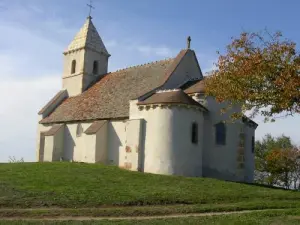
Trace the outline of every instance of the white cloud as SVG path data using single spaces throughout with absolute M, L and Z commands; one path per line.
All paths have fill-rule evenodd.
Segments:
M 126 50 L 132 51 L 136 51 L 145 56 L 153 56 L 168 57 L 175 56 L 173 55 L 178 53 L 179 52 L 165 46 L 159 46 L 157 47 L 149 45 L 139 45 L 129 44 L 126 48 Z
M 37 124 L 37 112 L 54 96 L 61 86 L 61 69 L 62 57 L 59 57 L 63 49 L 61 42 L 50 36 L 43 34 L 42 29 L 53 29 L 53 27 L 46 25 L 41 29 L 36 26 L 33 28 L 29 26 L 24 26 L 22 19 L 20 23 L 9 20 L 0 20 L 0 26 L 1 34 L 6 34 L 0 36 L 0 62 L 1 66 L 0 73 L 0 100 L 1 104 L 0 111 L 0 122 L 2 130 L 0 138 L 0 161 L 7 161 L 9 156 L 23 157 L 28 161 L 35 161 L 35 143 Z M 30 15 L 24 10 L 18 11 L 21 15 L 15 14 L 13 16 L 25 19 Z M 37 24 L 30 24 L 31 26 Z
M 109 41 L 105 41 L 105 46 L 108 48 L 116 47 L 118 45 L 116 40 L 107 40 Z
M 147 55 L 156 55 L 165 57 L 170 56 L 171 56 L 173 52 L 172 51 L 170 48 L 164 47 L 155 47 L 144 45 L 146 46 L 138 46 L 137 45 L 136 50 L 143 54 Z
M 28 161 L 35 161 L 35 141 L 37 125 L 37 113 L 54 95 L 59 89 L 61 85 L 60 82 L 60 77 L 56 75 L 49 75 L 41 78 L 37 78 L 29 80 L 19 79 L 12 79 L 0 82 L 0 101 L 3 105 L 0 109 L 0 121 L 3 132 L 4 135 L 0 135 L 0 161 L 7 161 L 9 156 L 15 156 L 18 158 L 23 157 Z

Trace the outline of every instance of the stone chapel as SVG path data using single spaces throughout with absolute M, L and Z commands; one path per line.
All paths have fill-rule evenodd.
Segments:
M 209 177 L 227 180 L 252 182 L 254 174 L 254 146 L 256 123 L 246 117 L 231 123 L 225 123 L 232 112 L 238 112 L 240 108 L 236 107 L 226 114 L 221 114 L 220 109 L 225 105 L 217 103 L 213 97 L 205 95 L 205 79 L 203 75 L 195 53 L 190 47 L 190 38 L 187 48 L 180 51 L 176 57 L 118 70 L 114 72 L 108 72 L 108 61 L 111 56 L 105 46 L 93 23 L 89 16 L 80 30 L 64 52 L 64 61 L 61 90 L 39 111 L 36 154 L 37 160 L 42 162 L 65 161 L 108 164 L 115 165 L 128 170 L 159 174 L 188 176 Z

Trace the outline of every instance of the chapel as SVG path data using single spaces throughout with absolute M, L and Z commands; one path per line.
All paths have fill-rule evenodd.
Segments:
M 195 51 L 190 48 L 191 38 L 187 38 L 187 46 L 178 53 L 175 57 L 122 69 L 109 73 L 108 62 L 111 57 L 89 15 L 82 27 L 64 52 L 64 60 L 61 89 L 38 113 L 38 124 L 36 153 L 37 161 L 44 162 L 65 161 L 91 163 L 100 163 L 118 166 L 127 170 L 158 174 L 203 177 L 209 177 L 232 181 L 253 182 L 254 170 L 254 147 L 256 123 L 245 116 L 231 123 L 227 122 L 231 113 L 240 112 L 240 107 L 236 106 L 224 114 L 219 113 L 226 103 L 217 103 L 213 96 L 205 96 L 205 81 L 208 77 L 203 75 Z

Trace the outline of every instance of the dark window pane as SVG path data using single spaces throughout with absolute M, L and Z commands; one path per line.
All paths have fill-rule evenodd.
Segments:
M 221 145 L 225 145 L 226 143 L 226 128 L 224 123 L 219 123 L 215 125 L 215 132 L 216 144 Z
M 71 74 L 74 74 L 76 71 L 76 60 L 73 60 L 72 63 L 71 70 Z
M 198 142 L 198 124 L 197 123 L 193 123 L 192 126 L 192 136 L 191 134 L 192 140 L 191 139 L 192 143 L 197 144 Z
M 96 61 L 94 61 L 93 66 L 93 74 L 97 74 L 98 72 L 98 62 Z

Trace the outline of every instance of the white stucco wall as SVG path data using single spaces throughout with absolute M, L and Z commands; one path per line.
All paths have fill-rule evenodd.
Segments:
M 160 174 L 170 174 L 188 176 L 202 176 L 202 151 L 203 137 L 202 133 L 203 121 L 203 116 L 202 112 L 198 110 L 175 106 L 176 107 L 159 107 L 140 110 L 140 116 L 144 118 L 145 122 L 144 127 L 145 136 L 144 153 L 144 172 Z M 196 145 L 191 142 L 191 127 L 193 122 L 198 123 L 198 144 Z
M 108 67 L 108 58 L 106 55 L 90 50 L 86 50 L 85 53 L 84 58 L 85 56 L 84 67 L 84 72 L 87 74 L 93 74 L 93 67 L 94 61 L 97 61 L 98 63 L 98 73 L 93 75 L 95 75 L 95 76 L 99 75 L 103 75 L 107 73 Z
M 72 76 L 75 74 L 83 73 L 84 69 L 84 62 L 85 54 L 85 50 L 82 49 L 82 50 L 75 51 L 71 53 L 64 55 L 63 73 L 63 78 Z M 71 74 L 72 62 L 74 60 L 76 60 L 76 69 L 74 74 Z
M 106 164 L 108 163 L 108 150 L 109 152 L 108 145 L 108 124 L 107 122 L 97 131 L 96 136 L 96 147 L 95 158 L 95 162 L 98 162 Z M 88 136 L 87 134 L 86 136 Z
M 143 120 L 137 119 L 133 120 L 128 120 L 126 123 L 126 137 L 125 146 L 125 162 L 123 166 L 125 168 L 134 171 L 141 171 L 143 168 L 143 162 L 144 158 L 142 157 L 143 153 L 142 136 L 142 130 Z
M 245 166 L 247 163 L 247 169 L 244 170 L 242 174 L 238 168 L 238 160 L 239 136 L 241 128 L 245 126 L 240 119 L 233 122 L 229 122 L 230 115 L 234 112 L 240 112 L 240 108 L 237 106 L 228 111 L 226 114 L 221 114 L 220 109 L 227 105 L 226 103 L 218 104 L 213 97 L 206 97 L 205 100 L 203 95 L 201 98 L 192 97 L 196 100 L 203 103 L 208 108 L 209 112 L 205 113 L 204 118 L 204 138 L 203 161 L 203 175 L 207 177 L 214 177 L 219 179 L 244 181 L 246 177 L 252 177 L 254 161 L 249 155 L 245 156 Z M 226 121 L 226 145 L 217 145 L 215 141 L 215 129 L 214 125 L 222 121 Z M 251 144 L 248 140 L 245 144 L 245 151 L 251 151 Z
M 40 159 L 42 157 L 44 157 L 44 150 L 40 148 L 44 146 L 41 146 L 41 142 L 43 142 L 42 138 L 43 139 L 45 144 L 45 137 L 44 139 L 41 135 L 42 132 L 44 132 L 48 131 L 51 127 L 51 125 L 47 125 L 39 124 L 39 122 L 37 126 L 36 141 L 36 161 L 40 161 Z M 40 121 L 43 117 L 42 115 L 38 115 L 38 121 Z M 40 153 L 41 155 L 41 157 L 40 158 Z
M 85 135 L 84 133 L 84 141 L 83 158 L 82 157 L 81 161 L 89 163 L 95 163 L 96 161 L 96 152 L 97 146 L 96 148 L 97 141 L 96 143 L 97 135 L 95 134 L 89 135 Z
M 64 142 L 64 140 L 65 126 L 62 126 L 54 135 L 54 144 L 53 153 L 53 157 L 52 161 L 60 161 L 61 158 L 63 154 Z
M 245 154 L 245 169 L 244 167 L 245 173 L 245 181 L 251 183 L 254 181 L 254 175 L 255 165 L 254 154 L 252 151 L 252 137 L 256 138 L 255 137 L 255 129 L 246 125 L 245 126 Z
M 78 137 L 76 135 L 77 127 L 78 123 L 66 124 L 64 131 L 63 140 L 63 150 L 62 155 L 64 160 L 69 161 L 87 162 L 90 163 L 99 162 L 112 164 L 117 165 L 124 165 L 125 159 L 126 121 L 108 121 L 106 125 L 99 129 L 97 133 L 92 135 L 87 135 L 83 132 L 93 123 L 81 123 L 83 130 L 82 136 Z M 39 124 L 38 129 L 37 140 L 36 157 L 39 161 L 40 143 L 40 133 L 47 131 L 52 127 Z M 60 139 L 57 143 L 61 143 Z M 50 146 L 49 148 L 54 148 Z
M 230 114 L 234 111 L 238 111 L 238 109 L 233 109 L 229 112 L 225 114 L 221 114 L 221 108 L 227 104 L 221 104 L 217 103 L 213 97 L 206 97 L 206 106 L 210 112 L 206 114 L 205 129 L 204 161 L 203 159 L 204 174 L 205 176 L 214 177 L 222 179 L 233 179 L 236 175 L 236 170 L 237 164 L 236 160 L 237 156 L 237 151 L 239 140 L 239 134 L 241 123 L 226 123 L 226 145 L 217 145 L 215 139 L 215 129 L 214 125 L 220 122 L 224 121 L 228 121 Z
M 81 93 L 95 80 L 97 76 L 103 75 L 107 73 L 108 65 L 108 58 L 107 56 L 91 50 L 86 50 L 83 49 L 69 53 L 64 56 L 63 84 L 63 89 L 67 89 L 69 96 L 75 96 Z M 98 73 L 93 75 L 93 65 L 94 61 L 98 61 Z M 76 72 L 73 74 L 71 74 L 72 60 L 76 60 Z
M 73 96 L 80 95 L 78 94 L 82 93 L 83 83 L 83 75 L 81 74 L 76 74 L 75 76 L 63 78 L 63 89 L 66 89 L 70 97 Z
M 66 124 L 65 134 L 64 143 L 64 152 L 63 156 L 64 160 L 69 161 L 71 160 L 80 162 L 85 160 L 85 155 L 86 151 L 85 140 L 85 135 L 84 133 L 79 137 L 76 136 L 77 127 L 78 123 L 74 123 L 70 124 Z M 91 124 L 92 123 L 90 123 L 81 123 L 84 132 Z M 89 143 L 92 144 L 96 142 L 94 142 Z
M 110 164 L 122 166 L 125 162 L 125 147 L 126 131 L 125 129 L 126 125 L 126 121 L 109 121 L 108 126 L 108 163 Z
M 44 159 L 43 161 L 47 162 L 51 162 L 53 161 L 53 157 L 54 143 L 54 137 L 52 136 L 45 136 L 44 154 Z
M 85 50 L 81 50 L 75 51 L 71 53 L 64 55 L 63 77 L 62 82 L 62 87 L 68 91 L 68 95 L 70 96 L 74 96 L 79 94 L 82 92 L 83 82 L 84 63 L 85 55 Z M 72 61 L 76 59 L 76 69 L 74 74 L 71 73 Z

